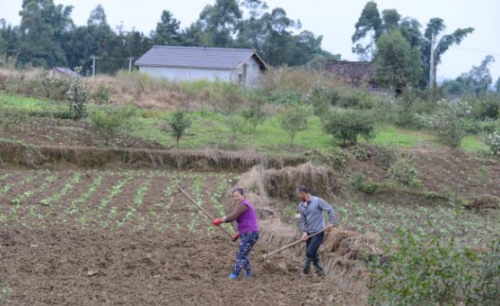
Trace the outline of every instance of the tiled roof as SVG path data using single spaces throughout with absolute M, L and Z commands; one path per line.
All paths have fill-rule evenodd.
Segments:
M 237 68 L 241 64 L 253 57 L 258 61 L 263 70 L 267 68 L 265 62 L 258 56 L 254 50 L 250 49 L 216 48 L 196 47 L 155 46 L 135 62 L 136 66 L 170 67 L 179 68 L 217 69 L 224 70 L 229 70 Z
M 326 70 L 330 73 L 342 78 L 351 79 L 368 80 L 372 80 L 372 64 L 369 62 L 356 62 L 342 61 L 330 60 L 326 66 Z

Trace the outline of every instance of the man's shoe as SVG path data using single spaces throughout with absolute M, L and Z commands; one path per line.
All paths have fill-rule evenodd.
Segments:
M 305 275 L 309 275 L 310 273 L 310 269 L 312 261 L 310 258 L 306 258 L 303 269 L 302 274 Z
M 325 274 L 323 266 L 321 260 L 321 259 L 319 256 L 313 260 L 313 263 L 315 267 L 316 272 L 318 276 L 325 276 Z

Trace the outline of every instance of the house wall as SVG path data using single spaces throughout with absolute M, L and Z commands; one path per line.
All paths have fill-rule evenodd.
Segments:
M 259 85 L 259 80 L 262 75 L 263 74 L 258 62 L 252 57 L 247 61 L 239 66 L 238 69 L 233 72 L 232 79 L 233 82 L 238 82 L 240 77 L 239 76 L 240 74 L 243 78 L 244 72 L 244 64 L 247 64 L 245 83 L 245 87 L 255 87 Z
M 217 70 L 199 69 L 181 68 L 159 67 L 151 67 L 143 66 L 139 67 L 139 71 L 148 74 L 153 77 L 164 78 L 174 82 L 199 80 L 203 79 L 211 81 L 221 81 L 237 83 L 241 80 L 245 80 L 245 87 L 254 87 L 258 86 L 258 81 L 262 74 L 262 72 L 258 63 L 254 58 L 251 58 L 243 64 L 241 64 L 236 70 Z M 246 79 L 244 76 L 244 64 L 247 64 L 246 73 Z
M 211 81 L 217 81 L 215 80 L 230 82 L 232 77 L 232 72 L 229 70 L 212 70 L 200 69 L 180 68 L 158 67 L 151 67 L 141 66 L 138 71 L 146 73 L 153 77 L 164 78 L 174 82 L 187 81 L 199 80 L 203 79 Z

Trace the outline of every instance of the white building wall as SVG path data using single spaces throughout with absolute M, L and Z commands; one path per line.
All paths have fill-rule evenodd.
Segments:
M 262 70 L 261 70 L 258 62 L 252 57 L 247 61 L 239 66 L 237 70 L 233 71 L 231 78 L 232 82 L 239 82 L 241 74 L 241 78 L 245 79 L 245 87 L 255 87 L 259 85 L 259 80 L 262 75 Z M 244 67 L 245 63 L 247 65 L 246 74 L 246 78 L 243 78 L 244 72 Z
M 139 67 L 139 71 L 151 75 L 152 77 L 163 78 L 167 79 L 173 82 L 202 80 L 215 81 L 221 81 L 237 83 L 241 80 L 245 80 L 245 87 L 255 87 L 259 85 L 259 79 L 263 75 L 258 62 L 252 57 L 247 61 L 234 70 L 214 70 L 202 69 L 182 68 L 160 67 L 151 67 L 143 66 Z M 247 64 L 246 73 L 246 78 L 244 75 L 244 65 Z
M 198 69 L 180 68 L 158 67 L 151 67 L 141 66 L 139 69 L 140 72 L 147 73 L 153 77 L 164 78 L 174 82 L 187 81 L 199 80 L 203 79 L 211 81 L 215 81 L 217 80 L 221 81 L 230 82 L 232 74 L 230 70 L 212 70 Z

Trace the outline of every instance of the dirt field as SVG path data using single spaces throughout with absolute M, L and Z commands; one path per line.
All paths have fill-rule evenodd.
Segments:
M 26 117 L 3 127 L 0 132 L 1 138 L 20 141 L 27 144 L 34 145 L 76 146 L 85 147 L 100 146 L 104 146 L 105 142 L 105 138 L 94 133 L 92 123 L 85 121 L 61 120 L 50 118 Z M 117 134 L 109 140 L 109 147 L 132 148 L 165 149 L 165 147 L 156 143 L 144 141 L 134 137 Z
M 258 244 L 252 255 L 256 279 L 232 281 L 227 279 L 235 260 L 237 245 L 218 233 L 181 195 L 174 192 L 179 185 L 185 188 L 214 215 L 221 215 L 231 208 L 219 205 L 218 199 L 237 178 L 234 174 L 141 172 L 134 171 L 112 172 L 85 171 L 81 172 L 27 171 L 3 171 L 0 175 L 0 263 L 0 281 L 9 285 L 11 291 L 7 305 L 364 305 L 363 298 L 340 289 L 327 279 L 300 277 L 301 261 L 287 257 L 288 271 L 267 268 L 261 256 L 273 249 L 272 245 Z M 281 256 L 271 263 L 278 264 L 284 260 Z

